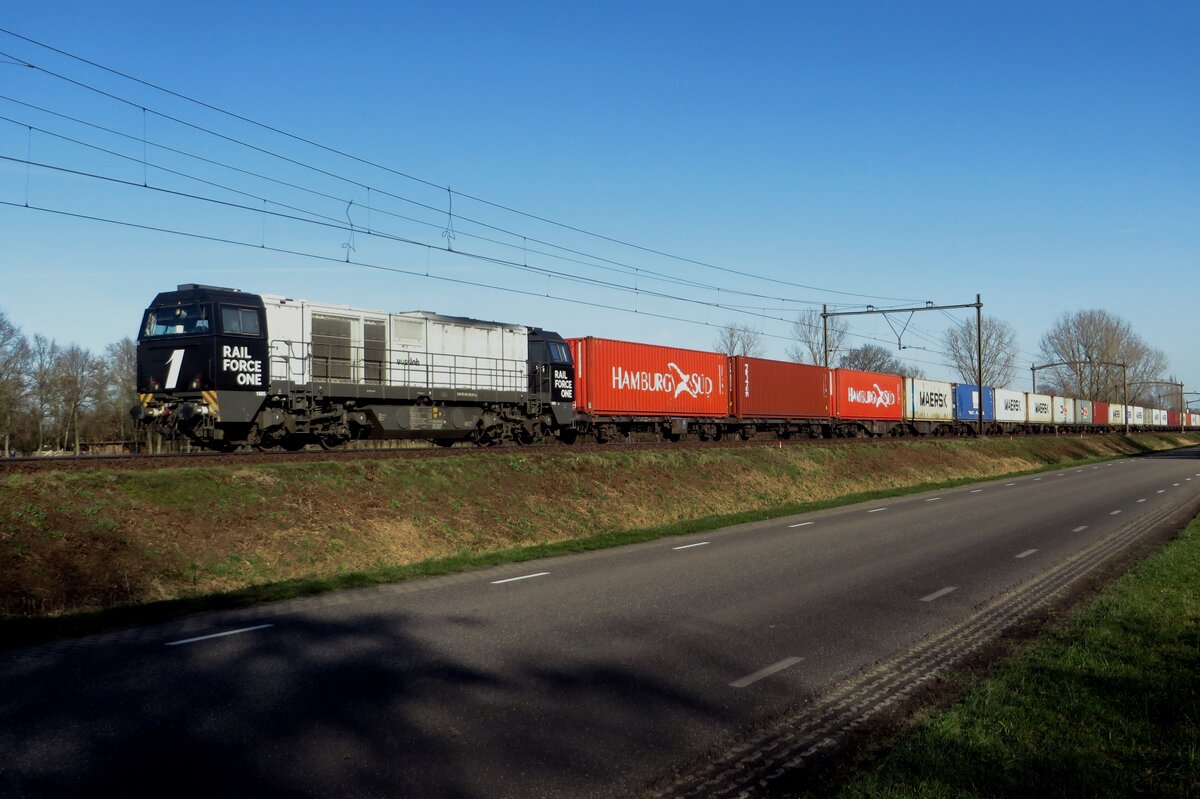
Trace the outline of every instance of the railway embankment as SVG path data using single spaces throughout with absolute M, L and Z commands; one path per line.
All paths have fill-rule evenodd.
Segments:
M 607 546 L 782 515 L 863 498 L 1200 443 L 1200 434 L 881 442 L 850 446 L 757 446 L 643 450 L 623 447 L 583 453 L 564 448 L 487 450 L 456 458 L 304 461 L 141 470 L 40 471 L 0 477 L 0 621 L 12 631 L 33 620 L 61 617 L 133 608 L 136 618 L 261 601 Z

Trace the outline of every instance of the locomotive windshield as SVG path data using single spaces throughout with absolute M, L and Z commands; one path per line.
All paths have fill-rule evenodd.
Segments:
M 151 308 L 147 312 L 142 332 L 142 338 L 149 338 L 165 336 L 207 334 L 213 332 L 211 321 L 212 315 L 209 304 L 193 303 L 178 306 Z

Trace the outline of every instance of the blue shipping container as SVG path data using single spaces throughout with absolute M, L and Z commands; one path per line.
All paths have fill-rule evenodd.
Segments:
M 958 384 L 955 387 L 955 419 L 962 421 L 976 421 L 978 417 L 978 391 L 977 386 Z M 990 387 L 985 387 L 983 401 L 984 421 L 994 421 L 995 416 L 994 401 L 994 389 Z

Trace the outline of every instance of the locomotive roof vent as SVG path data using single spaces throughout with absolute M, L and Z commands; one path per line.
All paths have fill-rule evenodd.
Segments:
M 191 283 L 193 284 L 180 284 L 176 287 L 178 291 L 205 290 L 214 290 L 241 293 L 240 289 L 199 284 Z

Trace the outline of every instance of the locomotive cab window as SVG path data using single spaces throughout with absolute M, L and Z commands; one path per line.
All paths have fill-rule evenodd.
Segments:
M 221 306 L 222 329 L 224 333 L 229 334 L 260 336 L 261 332 L 258 311 L 250 308 L 242 308 L 231 306 Z
M 550 362 L 558 364 L 571 364 L 572 362 L 569 347 L 563 342 L 556 341 L 546 342 L 549 348 Z
M 211 322 L 211 310 L 209 305 L 194 303 L 185 305 L 152 308 L 147 311 L 142 332 L 142 338 L 150 338 L 164 336 L 207 334 L 213 332 Z

